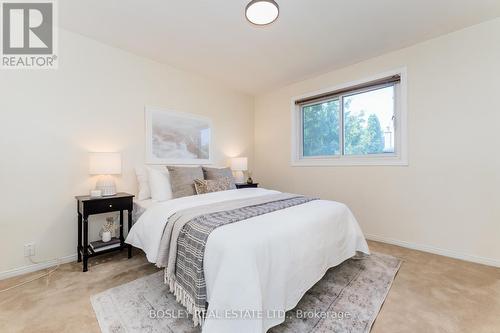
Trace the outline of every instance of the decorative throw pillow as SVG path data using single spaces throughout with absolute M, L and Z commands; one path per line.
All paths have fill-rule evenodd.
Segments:
M 196 193 L 194 183 L 195 179 L 203 179 L 203 172 L 201 166 L 194 167 L 168 166 L 167 166 L 170 176 L 170 180 L 172 191 L 173 197 L 176 198 L 195 195 Z
M 236 188 L 234 178 L 232 172 L 232 170 L 228 167 L 224 168 L 202 167 L 204 175 L 204 179 L 207 180 L 216 180 L 220 178 L 228 178 L 228 179 L 230 183 L 230 189 L 234 189 Z
M 194 183 L 197 194 L 201 194 L 215 192 L 228 190 L 232 189 L 232 184 L 234 187 L 234 179 L 227 177 L 220 177 L 215 180 L 211 180 L 195 179 Z

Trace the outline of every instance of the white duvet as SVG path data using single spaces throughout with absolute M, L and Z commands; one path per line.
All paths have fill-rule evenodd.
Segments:
M 204 258 L 204 268 L 209 306 L 207 316 L 203 326 L 203 333 L 230 333 L 265 332 L 270 328 L 284 321 L 284 312 L 294 308 L 306 291 L 319 281 L 328 269 L 341 263 L 358 252 L 369 253 L 368 247 L 360 227 L 348 207 L 340 203 L 323 200 L 317 200 L 217 228 L 210 234 L 206 246 Z M 280 192 L 256 188 L 247 188 L 180 198 L 156 204 L 146 210 L 132 228 L 125 242 L 143 250 L 150 262 L 155 263 L 162 234 L 169 216 L 180 210 L 191 207 L 224 201 L 278 193 Z

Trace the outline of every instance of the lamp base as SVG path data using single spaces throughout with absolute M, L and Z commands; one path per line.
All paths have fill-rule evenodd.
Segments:
M 102 196 L 111 196 L 116 195 L 116 186 L 114 180 L 111 176 L 100 176 L 96 183 L 96 190 L 100 190 L 102 194 Z

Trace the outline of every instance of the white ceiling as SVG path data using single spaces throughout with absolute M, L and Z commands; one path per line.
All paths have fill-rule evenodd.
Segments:
M 247 22 L 244 16 L 244 9 L 249 0 L 85 0 L 75 1 L 59 1 L 59 18 L 61 27 L 129 51 L 224 83 L 249 94 L 257 94 L 321 73 L 348 65 L 446 33 L 500 16 L 500 0 L 277 0 L 280 6 L 280 18 L 273 24 L 266 27 L 256 27 Z

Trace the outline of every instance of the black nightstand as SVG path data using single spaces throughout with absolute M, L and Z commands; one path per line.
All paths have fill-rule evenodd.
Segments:
M 237 183 L 235 184 L 237 189 L 246 188 L 257 188 L 259 183 L 254 183 L 250 184 L 246 183 Z
M 132 223 L 133 199 L 134 195 L 126 193 L 118 193 L 113 196 L 94 198 L 87 196 L 76 196 L 77 203 L 78 223 L 78 244 L 77 248 L 78 262 L 83 261 L 83 272 L 88 271 L 88 259 L 98 255 L 128 248 L 128 258 L 132 257 L 132 246 L 124 244 L 123 227 L 123 211 L 128 210 L 128 232 L 131 229 Z M 88 233 L 88 216 L 96 214 L 106 213 L 120 211 L 120 246 L 109 249 L 96 252 L 89 246 Z M 82 241 L 82 226 L 83 228 L 83 244 Z

